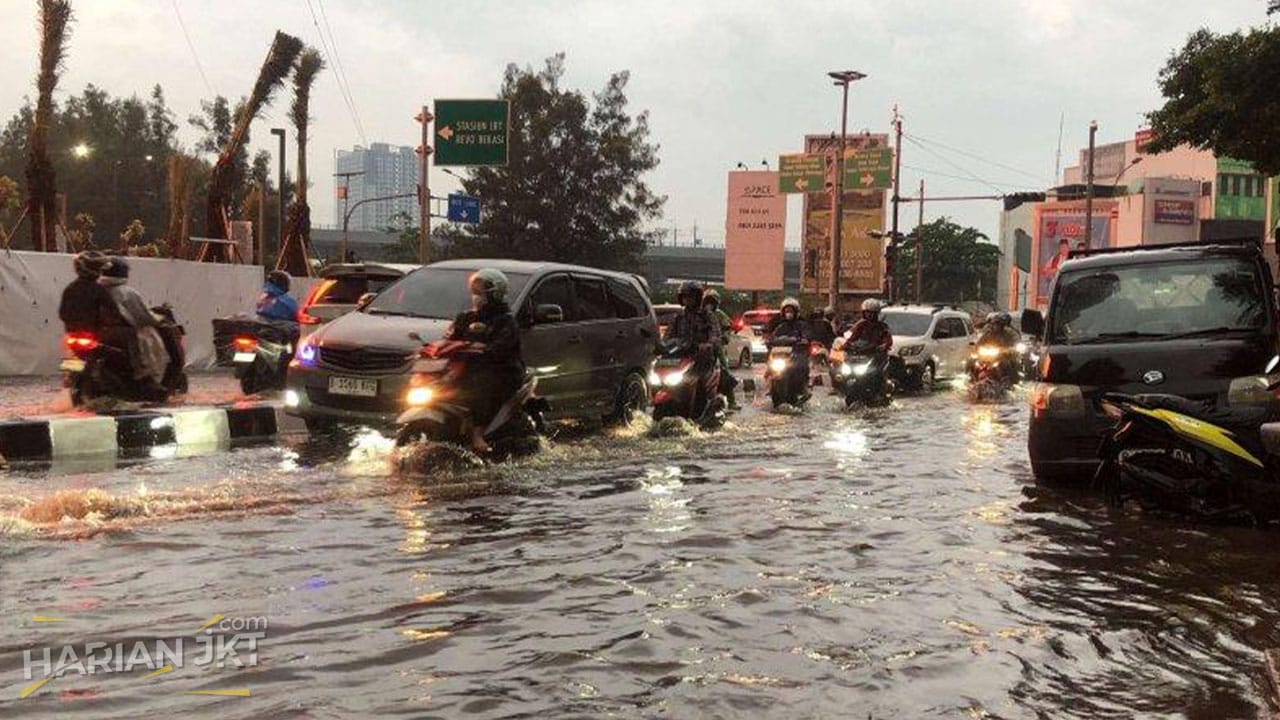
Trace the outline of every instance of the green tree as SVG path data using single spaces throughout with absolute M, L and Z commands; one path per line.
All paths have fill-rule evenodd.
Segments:
M 1185 143 L 1197 148 L 1212 150 L 1217 155 L 1251 162 L 1258 171 L 1268 175 L 1280 174 L 1280 134 L 1274 131 L 1280 124 L 1280 98 L 1274 90 L 1280 81 L 1280 27 L 1264 27 L 1220 35 L 1203 28 L 1192 34 L 1182 49 L 1172 55 L 1159 74 L 1159 87 L 1165 99 L 1164 106 L 1147 114 L 1154 134 L 1151 151 L 1167 151 Z
M 307 159 L 308 130 L 310 121 L 309 106 L 311 90 L 317 76 L 324 66 L 320 52 L 313 48 L 306 48 L 299 54 L 294 66 L 294 98 L 289 114 L 294 127 L 297 146 L 297 181 L 295 189 L 294 201 L 288 212 L 285 231 L 286 240 L 275 265 L 295 275 L 310 274 L 310 210 L 307 197 L 308 186 Z
M 917 233 L 923 237 L 922 292 L 919 297 L 925 302 L 959 302 L 976 300 L 995 301 L 1000 250 L 985 235 L 975 228 L 961 226 L 944 217 L 926 224 L 910 235 L 898 249 L 893 270 L 893 276 L 899 299 L 916 298 L 915 281 L 917 259 L 919 255 L 916 240 Z
M 29 135 L 25 173 L 28 193 L 28 212 L 31 218 L 31 246 L 45 252 L 54 248 L 57 217 L 57 192 L 56 172 L 49 154 L 49 139 L 53 123 L 54 107 L 53 94 L 57 86 L 65 55 L 67 31 L 72 15 L 70 0 L 39 0 L 40 32 L 39 69 L 36 81 L 38 96 Z
M 626 71 L 613 74 L 602 90 L 589 99 L 581 92 L 563 88 L 564 54 L 549 58 L 541 71 L 508 65 L 499 97 L 511 101 L 509 165 L 475 168 L 463 182 L 466 193 L 480 197 L 484 208 L 479 225 L 444 229 L 447 256 L 482 256 L 565 261 L 611 268 L 636 268 L 641 261 L 645 247 L 656 235 L 643 227 L 659 216 L 665 198 L 652 193 L 643 176 L 656 167 L 658 146 L 649 142 L 648 112 L 631 115 L 625 93 L 629 75 Z

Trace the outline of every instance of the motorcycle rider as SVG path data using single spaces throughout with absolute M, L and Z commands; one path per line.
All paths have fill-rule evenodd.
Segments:
M 1006 352 L 1015 350 L 1021 339 L 1020 333 L 1011 327 L 1012 319 L 1008 312 L 998 311 L 989 314 L 976 342 L 978 347 L 987 346 L 995 346 Z M 1017 371 L 1016 364 L 1006 363 L 1002 366 L 1007 367 L 1005 374 L 1016 375 Z
M 525 366 L 522 359 L 517 322 L 506 300 L 509 283 L 505 274 L 498 269 L 484 268 L 473 273 L 468 280 L 472 309 L 459 314 L 442 339 L 469 342 L 471 346 L 465 351 L 468 361 L 459 389 L 465 404 L 471 411 L 471 443 L 476 452 L 487 453 L 491 449 L 484 438 L 484 430 L 501 408 L 520 388 L 525 378 Z
M 816 310 L 810 315 L 810 327 L 809 336 L 811 340 L 822 344 L 829 351 L 836 337 L 837 337 L 833 323 L 834 315 L 834 309 L 829 306 L 820 311 Z
M 107 325 L 104 332 L 109 338 L 126 347 L 133 370 L 133 379 L 143 384 L 144 395 L 161 401 L 167 398 L 168 392 L 160 385 L 169 361 L 169 353 L 157 329 L 159 322 L 139 292 L 127 284 L 131 268 L 123 257 L 110 257 L 97 282 L 106 289 L 116 313 L 103 313 Z
M 107 258 L 99 252 L 90 250 L 77 254 L 72 262 L 77 277 L 67 285 L 62 294 L 59 310 L 59 316 L 63 323 L 67 332 L 97 332 L 101 326 L 104 310 L 114 314 L 113 302 L 107 290 L 96 281 L 107 263 Z
M 717 325 L 720 339 L 714 350 L 717 362 L 720 368 L 721 386 L 721 392 L 727 396 L 730 408 L 738 408 L 735 389 L 739 380 L 733 376 L 727 355 L 726 348 L 733 332 L 731 319 L 720 307 L 720 298 L 718 293 L 715 289 L 707 288 L 703 294 L 702 306 L 711 314 Z
M 279 270 L 275 270 L 269 273 L 264 284 L 256 306 L 256 312 L 259 317 L 268 321 L 280 321 L 297 322 L 298 302 L 289 295 L 290 284 L 291 280 L 288 274 Z
M 700 283 L 691 280 L 683 282 L 677 294 L 677 301 L 684 309 L 672 319 L 664 341 L 669 345 L 676 344 L 683 346 L 685 356 L 694 357 L 693 371 L 702 379 L 704 393 L 708 401 L 719 393 L 719 366 L 715 359 L 715 349 L 721 346 L 722 338 L 717 321 L 703 305 L 703 289 Z
M 781 302 L 779 315 L 771 322 L 767 332 L 768 340 L 767 344 L 771 349 L 777 340 L 785 338 L 793 342 L 793 372 L 801 372 L 802 368 L 807 378 L 808 368 L 808 359 L 809 323 L 800 317 L 800 302 L 794 298 L 788 297 Z M 808 394 L 806 381 L 802 394 L 807 401 Z
M 883 304 L 879 299 L 869 298 L 862 303 L 860 319 L 855 322 L 849 331 L 850 334 L 846 342 L 846 348 L 851 347 L 859 341 L 865 342 L 885 353 L 889 352 L 892 347 L 892 334 L 890 328 L 880 317 Z

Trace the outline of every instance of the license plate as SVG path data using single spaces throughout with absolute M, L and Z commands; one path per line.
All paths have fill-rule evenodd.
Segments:
M 237 363 L 253 363 L 256 358 L 256 354 L 247 352 L 236 352 L 233 357 L 233 361 Z
M 682 362 L 682 358 L 660 358 L 655 361 L 655 367 L 664 368 L 672 368 L 679 367 Z
M 329 378 L 328 390 L 330 394 L 365 397 L 376 397 L 378 393 L 378 384 L 377 380 L 334 376 Z
M 64 372 L 69 372 L 76 373 L 83 372 L 85 367 L 85 361 L 78 359 L 65 359 L 61 361 L 60 370 Z

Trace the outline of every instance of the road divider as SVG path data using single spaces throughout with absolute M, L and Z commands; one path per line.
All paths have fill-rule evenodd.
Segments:
M 127 455 L 160 447 L 229 448 L 234 442 L 268 439 L 279 434 L 303 429 L 298 421 L 285 415 L 281 407 L 264 403 L 251 405 L 243 404 L 227 407 L 186 409 L 182 408 L 149 410 L 97 415 L 84 415 L 0 421 L 0 457 L 12 461 L 42 461 L 81 456 Z

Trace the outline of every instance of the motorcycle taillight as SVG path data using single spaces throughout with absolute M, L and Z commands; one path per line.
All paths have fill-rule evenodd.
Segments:
M 249 353 L 256 352 L 258 345 L 258 341 L 255 337 L 247 335 L 235 336 L 232 343 L 236 352 L 247 352 Z
M 78 355 L 84 353 L 94 350 L 99 346 L 99 342 L 94 334 L 87 332 L 73 332 L 67 333 L 64 337 L 64 344 L 70 351 Z

